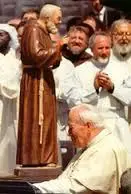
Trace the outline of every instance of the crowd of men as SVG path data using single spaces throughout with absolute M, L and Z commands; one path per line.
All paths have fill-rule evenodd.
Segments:
M 74 17 L 67 23 L 67 31 L 64 36 L 60 34 L 59 29 L 62 19 L 62 11 L 60 7 L 52 4 L 47 4 L 42 7 L 40 13 L 36 10 L 31 9 L 22 14 L 21 19 L 15 19 L 8 22 L 8 24 L 0 24 L 0 107 L 1 111 L 0 116 L 0 174 L 6 176 L 14 173 L 15 166 L 20 164 L 23 168 L 28 167 L 57 167 L 61 153 L 58 144 L 58 140 L 71 141 L 76 149 L 76 154 L 72 159 L 67 167 L 57 179 L 31 185 L 37 193 L 78 193 L 85 194 L 102 193 L 109 194 L 130 193 L 131 189 L 131 185 L 126 176 L 131 176 L 130 170 L 131 166 L 131 107 L 131 21 L 121 12 L 101 5 L 99 0 L 91 0 L 85 17 Z

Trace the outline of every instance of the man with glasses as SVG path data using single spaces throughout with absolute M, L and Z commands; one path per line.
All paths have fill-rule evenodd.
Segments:
M 113 43 L 113 45 L 112 52 L 113 50 L 112 57 L 114 57 L 114 60 L 121 62 L 126 62 L 129 68 L 130 68 L 131 52 L 131 22 L 125 19 L 121 19 L 116 21 L 112 24 L 111 31 L 111 32 Z
M 107 126 L 112 130 L 113 134 L 117 136 L 126 147 L 131 157 L 131 132 L 129 128 L 129 125 L 126 119 L 125 114 L 125 105 L 129 106 L 131 103 L 129 99 L 131 99 L 131 93 L 129 84 L 130 84 L 129 80 L 130 74 L 126 66 L 120 64 L 119 62 L 111 61 L 110 57 L 110 53 L 112 44 L 111 40 L 110 35 L 104 32 L 97 32 L 93 35 L 92 35 L 89 41 L 89 46 L 93 54 L 93 58 L 90 60 L 75 68 L 75 75 L 71 74 L 63 83 L 63 92 L 66 97 L 68 104 L 71 100 L 76 104 L 80 103 L 79 100 L 85 103 L 89 103 L 99 108 L 103 113 Z M 77 88 L 80 92 L 79 93 L 80 99 L 76 98 L 78 93 L 77 89 L 74 96 L 74 85 L 70 82 L 71 78 L 74 79 L 76 78 Z M 129 83 L 126 89 L 125 89 L 123 84 L 127 82 L 127 79 Z M 120 89 L 122 85 L 123 89 Z M 85 90 L 87 95 L 85 96 Z
M 127 68 L 128 68 L 128 70 L 131 74 L 131 22 L 129 20 L 123 19 L 121 19 L 116 21 L 112 24 L 111 31 L 113 44 L 111 56 L 110 60 L 118 63 Z M 127 110 L 126 110 L 129 123 L 131 122 L 131 111 L 129 107 L 127 112 Z

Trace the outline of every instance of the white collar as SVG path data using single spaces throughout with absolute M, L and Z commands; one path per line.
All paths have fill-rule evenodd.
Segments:
M 113 133 L 108 129 L 103 129 L 97 136 L 93 138 L 93 140 L 89 143 L 87 147 L 89 147 L 96 144 L 104 138 L 104 137 L 109 135 Z
M 103 8 L 100 10 L 99 15 L 104 15 L 106 8 L 104 5 Z

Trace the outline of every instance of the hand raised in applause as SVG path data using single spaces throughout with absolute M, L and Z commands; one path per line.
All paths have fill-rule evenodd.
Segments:
M 107 76 L 109 75 L 103 72 L 99 72 L 98 78 L 100 87 L 101 87 L 107 90 L 108 91 L 112 91 L 114 87 L 114 85 L 109 76 Z
M 94 86 L 96 90 L 100 90 L 99 89 L 101 86 L 99 80 L 99 72 L 97 72 L 94 80 Z

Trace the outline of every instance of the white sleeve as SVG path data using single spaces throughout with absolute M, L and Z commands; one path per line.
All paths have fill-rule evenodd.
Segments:
M 81 184 L 76 180 L 71 178 L 56 178 L 58 179 L 43 182 L 41 183 L 37 183 L 33 185 L 35 186 L 43 193 L 53 193 L 57 194 L 55 193 L 66 194 L 75 194 L 73 193 L 81 194 L 86 192 L 86 194 L 90 194 L 92 193 L 91 190 L 90 190 L 83 185 Z M 75 187 L 75 191 L 74 189 Z
M 34 184 L 34 185 L 42 191 L 42 193 L 50 193 L 77 194 L 82 194 L 86 193 L 89 194 L 93 193 L 91 191 L 107 192 L 110 190 L 111 186 L 112 185 L 116 175 L 116 164 L 115 157 L 113 151 L 111 152 L 104 151 L 104 153 L 100 152 L 101 153 L 97 152 L 93 153 L 89 158 L 88 154 L 81 160 L 76 168 L 71 176 L 66 178 L 62 175 L 57 178 L 57 179 Z M 114 179 L 111 178 L 114 177 Z M 88 156 L 87 158 L 85 157 Z M 105 159 L 106 156 L 106 161 Z
M 123 82 L 120 86 L 115 86 L 114 90 L 112 94 L 114 97 L 121 101 L 124 105 L 131 106 L 131 76 L 129 77 L 125 80 Z
M 70 193 L 69 189 L 70 191 L 70 186 L 67 185 L 69 185 L 68 181 L 70 180 L 66 179 L 60 179 L 56 178 L 58 179 L 43 182 L 41 183 L 37 183 L 33 185 L 35 186 L 43 193 L 59 193 L 68 194 Z
M 5 97 L 10 99 L 17 98 L 19 95 L 20 87 L 20 83 L 22 72 L 22 70 L 21 61 L 19 60 L 14 56 L 10 54 L 6 57 L 8 57 L 8 62 L 1 61 L 0 68 L 0 95 L 4 96 Z
M 62 92 L 61 93 L 61 98 L 65 99 L 67 102 L 69 106 L 69 107 L 73 107 L 72 106 L 80 104 L 81 102 L 85 103 L 89 103 L 98 99 L 98 96 L 94 87 L 93 89 L 90 85 L 88 89 L 84 89 L 81 85 L 81 84 L 78 79 L 77 79 L 74 71 L 71 71 L 70 74 L 67 75 L 65 79 L 61 80 L 61 82 L 60 87 Z

